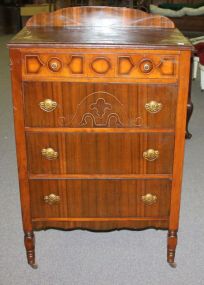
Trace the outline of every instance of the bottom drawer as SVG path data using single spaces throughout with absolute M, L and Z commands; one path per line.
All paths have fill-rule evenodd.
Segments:
M 159 180 L 148 179 L 144 180 L 135 180 L 129 179 L 121 180 L 112 179 L 108 180 L 96 179 L 68 180 L 61 180 L 52 179 L 48 180 L 30 180 L 31 212 L 33 221 L 37 221 L 49 219 L 56 220 L 60 218 L 80 218 L 90 218 L 95 219 L 106 218 L 144 218 L 149 219 L 153 218 L 160 219 L 168 219 L 170 207 L 171 181 L 163 179 Z

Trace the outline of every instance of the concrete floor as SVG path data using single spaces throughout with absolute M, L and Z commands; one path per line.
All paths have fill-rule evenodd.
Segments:
M 180 221 L 179 240 L 176 257 L 178 265 L 176 269 L 170 268 L 166 262 L 166 231 L 149 230 L 136 232 L 132 231 L 117 231 L 109 233 L 93 233 L 86 231 L 75 231 L 67 232 L 52 230 L 36 232 L 36 255 L 39 266 L 38 270 L 33 270 L 27 265 L 24 251 L 18 188 L 17 172 L 14 140 L 9 66 L 8 51 L 5 46 L 10 36 L 1 36 L 0 42 L 0 165 L 0 285 L 61 285 L 65 284 L 74 285 L 167 285 L 204 285 L 204 279 L 204 165 L 204 93 L 200 93 L 199 80 L 193 81 L 192 96 L 194 103 L 194 112 L 190 126 L 193 135 L 192 139 L 186 142 L 185 163 Z

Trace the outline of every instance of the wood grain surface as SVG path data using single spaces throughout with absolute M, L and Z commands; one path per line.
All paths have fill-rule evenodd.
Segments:
M 57 82 L 53 83 L 47 82 L 25 82 L 23 86 L 24 92 L 25 125 L 28 127 L 40 127 L 47 128 L 54 127 L 58 128 L 62 127 L 77 128 L 133 128 L 139 129 L 144 128 L 159 129 L 175 129 L 176 99 L 177 101 L 177 85 L 161 85 L 148 84 L 144 85 L 134 84 L 86 83 L 73 83 Z M 47 112 L 39 107 L 40 102 L 44 102 L 47 98 L 58 104 L 53 111 Z M 156 113 L 151 113 L 146 110 L 145 105 L 152 101 L 162 104 L 162 109 Z
M 167 260 L 173 267 L 177 241 L 184 152 L 186 115 L 189 80 L 190 60 L 192 47 L 189 41 L 176 29 L 171 21 L 163 17 L 149 15 L 140 11 L 123 8 L 88 7 L 63 9 L 51 14 L 34 16 L 27 25 L 9 44 L 12 74 L 12 86 L 19 179 L 25 244 L 28 263 L 35 268 L 35 241 L 33 230 L 51 228 L 101 230 L 158 228 L 168 229 L 167 245 Z M 158 103 L 161 108 L 156 112 L 150 113 L 145 106 L 152 101 Z M 155 150 L 158 157 L 152 161 L 146 161 L 144 153 L 151 149 Z M 145 205 L 143 196 L 153 198 L 151 205 Z M 51 203 L 50 194 L 56 195 L 56 205 Z
M 58 218 L 78 218 L 78 220 L 88 218 L 92 218 L 97 221 L 98 218 L 112 218 L 154 218 L 161 219 L 168 218 L 169 214 L 171 187 L 171 182 L 167 180 L 99 180 L 34 180 L 30 181 L 31 208 L 33 220 L 44 218 L 51 218 L 54 220 Z M 150 193 L 157 196 L 157 202 L 151 205 L 146 205 L 142 200 L 142 196 L 147 194 Z M 59 203 L 51 205 L 44 202 L 44 197 L 51 194 L 54 194 L 60 197 Z
M 174 134 L 165 134 L 155 133 L 151 134 L 123 133 L 71 133 L 67 134 L 61 133 L 54 134 L 46 133 L 36 134 L 38 133 L 28 133 L 27 138 L 28 170 L 32 174 L 118 174 L 171 174 L 173 164 Z M 157 160 L 149 162 L 143 158 L 143 152 L 149 149 L 158 150 L 160 154 Z M 53 160 L 49 160 L 42 156 L 41 150 L 45 148 L 51 148 L 58 153 L 58 158 Z
M 131 26 L 138 27 L 144 27 L 167 28 L 175 28 L 174 22 L 169 19 L 165 17 L 146 13 L 140 10 L 126 8 L 112 7 L 102 7 L 98 6 L 96 7 L 70 7 L 58 10 L 52 13 L 47 13 L 34 15 L 27 23 L 26 26 L 53 26 L 57 27 L 78 26 L 84 26 L 95 27 L 99 26 L 104 28 L 109 26 L 116 27 L 124 26 L 127 27 Z

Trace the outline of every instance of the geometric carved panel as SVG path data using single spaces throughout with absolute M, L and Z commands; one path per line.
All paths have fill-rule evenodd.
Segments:
M 102 57 L 97 57 L 97 59 L 96 57 L 92 63 L 91 62 L 91 67 L 94 72 L 100 74 L 104 74 L 108 72 L 111 67 L 111 64 L 108 58 Z
M 83 62 L 83 58 L 82 56 L 78 56 L 72 55 L 71 58 L 70 62 L 68 63 L 68 67 L 70 70 L 72 74 L 83 74 L 84 66 L 83 68 L 84 63 Z
M 118 74 L 123 75 L 128 75 L 130 73 L 134 66 L 134 64 L 131 57 L 129 56 L 125 56 L 123 57 L 119 57 L 118 68 Z
M 38 73 L 41 68 L 44 64 L 41 60 L 38 55 L 34 55 L 32 56 L 26 56 L 26 67 L 27 73 Z
M 159 69 L 161 73 L 161 74 L 166 75 L 174 75 L 174 68 L 175 66 L 174 59 L 173 59 L 166 58 L 162 59 L 160 66 L 159 64 Z
M 137 54 L 130 56 L 119 56 L 118 59 L 118 75 L 129 75 L 135 77 L 139 76 L 140 77 L 143 75 L 147 74 L 148 76 L 152 71 L 154 78 L 157 76 L 163 75 L 172 76 L 176 74 L 176 69 L 175 71 L 176 63 L 176 58 L 165 57 L 160 55 L 152 55 L 147 57 L 143 55 Z

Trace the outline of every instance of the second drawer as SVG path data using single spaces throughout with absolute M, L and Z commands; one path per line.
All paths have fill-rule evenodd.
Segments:
M 173 165 L 174 137 L 174 133 L 52 133 L 27 133 L 27 142 L 28 166 L 30 174 L 120 174 L 171 174 Z

